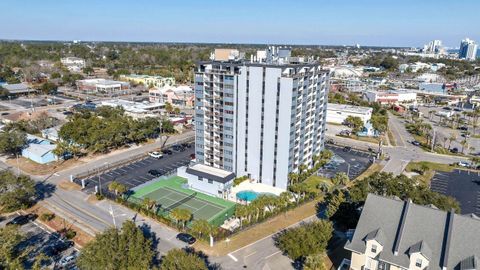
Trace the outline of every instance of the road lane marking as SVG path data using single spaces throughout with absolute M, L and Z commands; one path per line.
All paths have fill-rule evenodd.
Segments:
M 265 257 L 265 259 L 267 259 L 280 253 L 282 252 L 280 251 L 278 251 L 270 255 Z
M 238 262 L 238 259 L 235 257 L 230 253 L 227 255 L 233 260 L 236 262 Z
M 245 259 L 250 256 L 256 254 L 254 253 L 258 253 L 255 251 L 249 254 L 244 256 Z

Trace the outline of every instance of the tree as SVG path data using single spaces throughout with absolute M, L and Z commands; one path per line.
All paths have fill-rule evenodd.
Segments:
M 432 191 L 426 184 L 415 179 L 408 178 L 404 175 L 395 176 L 391 173 L 377 172 L 370 176 L 360 180 L 355 181 L 355 185 L 349 189 L 349 193 L 350 197 L 353 202 L 364 202 L 369 192 L 382 196 L 395 196 L 404 199 L 410 198 L 415 204 L 426 205 L 432 204 L 440 209 L 446 211 L 453 209 L 457 212 L 460 212 L 460 205 L 454 198 Z
M 7 154 L 14 155 L 19 155 L 27 143 L 27 140 L 26 133 L 21 131 L 13 130 L 7 130 L 9 131 L 0 132 L 0 152 Z
M 333 184 L 338 185 L 347 185 L 350 181 L 350 180 L 346 173 L 342 172 L 339 172 L 335 174 L 335 175 L 331 180 Z
M 352 128 L 352 132 L 355 133 L 359 132 L 363 127 L 365 125 L 360 117 L 353 116 L 349 116 L 345 119 L 344 124 Z
M 165 102 L 165 109 L 168 113 L 172 113 L 174 110 L 174 109 L 171 103 L 167 102 Z
M 183 228 L 185 227 L 185 223 L 191 220 L 192 216 L 192 214 L 190 210 L 181 208 L 176 208 L 172 210 L 170 214 L 171 216 L 177 223 L 181 223 Z
M 175 107 L 174 109 L 174 113 L 177 115 L 179 115 L 181 111 L 179 107 Z
M 454 133 L 451 133 L 449 139 L 449 143 L 448 147 L 449 151 L 451 147 L 451 143 L 455 141 L 456 141 L 457 137 Z
M 21 265 L 22 260 L 26 254 L 19 251 L 17 247 L 23 241 L 25 237 L 21 233 L 18 228 L 18 226 L 7 226 L 0 228 L 0 269 L 18 269 L 12 266 Z M 19 268 L 23 270 L 23 267 Z
M 152 208 L 156 205 L 156 201 L 150 198 L 146 197 L 143 200 L 142 204 L 145 208 L 145 209 L 149 210 L 154 209 Z
M 151 269 L 155 255 L 152 243 L 152 239 L 146 237 L 141 229 L 137 227 L 133 221 L 125 221 L 121 229 L 111 228 L 96 236 L 94 240 L 90 242 L 83 248 L 77 261 L 78 268 L 87 270 L 102 269 Z
M 275 238 L 275 243 L 278 248 L 291 259 L 295 261 L 300 261 L 308 256 L 312 254 L 323 254 L 326 250 L 329 241 L 332 236 L 333 230 L 333 226 L 331 222 L 326 220 L 322 220 L 309 223 L 293 228 L 286 229 L 278 234 Z
M 337 190 L 331 193 L 328 193 L 325 201 L 327 204 L 327 206 L 325 214 L 327 218 L 330 218 L 335 214 L 342 203 L 345 202 L 345 197 L 343 192 L 339 190 Z
M 58 86 L 54 83 L 50 82 L 46 82 L 40 87 L 40 91 L 44 94 L 55 94 L 57 92 Z
M 94 73 L 94 69 L 91 67 L 86 67 L 82 69 L 83 73 L 87 75 L 92 75 L 90 74 Z
M 307 256 L 306 255 L 305 261 L 303 265 L 303 269 L 306 270 L 327 270 L 324 263 L 325 259 L 325 255 L 323 254 L 312 254 Z
M 169 120 L 167 119 L 165 119 L 161 121 L 161 127 L 162 133 L 175 133 L 175 129 L 173 123 Z
M 181 249 L 173 249 L 168 252 L 162 259 L 160 269 L 163 270 L 191 270 L 195 269 L 202 270 L 208 270 L 207 266 L 204 260 L 195 254 Z
M 10 212 L 29 207 L 32 203 L 34 199 L 35 195 L 35 182 L 29 177 L 25 175 L 19 175 L 18 177 L 8 170 L 0 172 L 0 212 Z
M 191 225 L 191 229 L 192 233 L 200 237 L 208 236 L 213 234 L 215 230 L 215 227 L 211 225 L 208 221 L 201 219 L 197 220 L 194 220 Z
M 108 186 L 109 191 L 111 191 L 115 192 L 116 195 L 125 193 L 127 191 L 127 187 L 125 185 L 114 180 L 115 181 L 110 182 L 110 184 Z

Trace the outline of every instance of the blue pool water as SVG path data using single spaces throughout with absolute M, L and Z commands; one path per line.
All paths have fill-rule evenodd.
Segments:
M 263 195 L 274 195 L 270 193 L 260 193 L 250 190 L 243 190 L 245 191 L 241 191 L 236 194 L 237 199 L 239 199 L 245 201 L 250 202 L 256 199 L 258 196 Z

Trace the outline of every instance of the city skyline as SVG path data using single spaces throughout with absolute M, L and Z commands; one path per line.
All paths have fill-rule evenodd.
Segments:
M 149 3 L 143 0 L 137 1 L 105 1 L 99 2 L 88 0 L 79 5 L 69 1 L 46 0 L 41 2 L 31 1 L 17 2 L 7 1 L 0 4 L 0 8 L 6 11 L 0 19 L 1 25 L 10 25 L 0 33 L 0 39 L 43 40 L 127 41 L 150 42 L 239 43 L 323 45 L 343 45 L 382 46 L 420 47 L 434 39 L 441 39 L 444 45 L 451 48 L 457 48 L 461 40 L 468 37 L 474 40 L 480 39 L 480 32 L 475 27 L 480 21 L 476 14 L 480 7 L 480 3 L 468 0 L 460 4 L 449 1 L 430 1 L 415 2 L 410 0 L 385 4 L 384 1 L 372 0 L 359 2 L 350 0 L 337 3 L 326 1 L 305 1 L 301 5 L 292 6 L 291 2 L 277 1 L 274 5 L 265 1 L 245 1 L 238 5 L 216 1 L 198 3 L 190 0 L 177 1 L 173 3 Z

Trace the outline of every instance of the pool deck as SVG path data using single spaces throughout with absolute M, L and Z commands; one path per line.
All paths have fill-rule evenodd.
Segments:
M 259 193 L 270 193 L 275 195 L 278 196 L 282 193 L 286 191 L 285 190 L 260 183 L 252 182 L 249 181 L 251 180 L 245 180 L 245 181 L 236 186 L 232 188 L 231 193 L 228 199 L 231 201 L 235 202 L 239 202 L 237 199 L 236 195 L 238 192 L 245 191 L 253 191 Z

